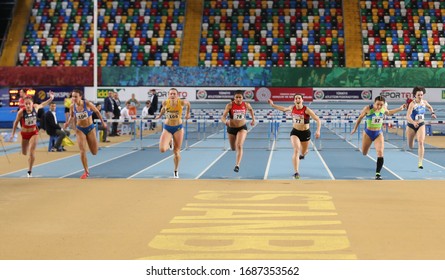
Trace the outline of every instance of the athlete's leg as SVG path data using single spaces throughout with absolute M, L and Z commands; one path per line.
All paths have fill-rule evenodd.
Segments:
M 93 155 L 96 155 L 98 151 L 98 145 L 96 137 L 96 129 L 92 129 L 86 136 L 86 140 L 90 151 Z
M 178 171 L 179 165 L 181 158 L 180 152 L 182 145 L 184 133 L 184 131 L 185 130 L 181 129 L 174 133 L 173 138 L 174 148 L 173 146 L 174 162 L 174 171 Z
M 169 150 L 171 141 L 172 141 L 172 134 L 165 129 L 163 129 L 163 130 L 160 137 L 159 148 L 160 152 L 163 153 Z
M 79 129 L 77 129 L 76 132 L 76 137 L 78 144 L 80 152 L 80 156 L 81 160 L 85 173 L 85 174 L 89 174 L 88 162 L 86 152 L 86 144 L 87 140 L 85 134 Z
M 28 154 L 29 142 L 31 140 L 22 139 L 21 145 L 22 153 L 22 154 L 26 156 Z
M 243 129 L 238 132 L 236 136 L 235 146 L 236 150 L 236 166 L 240 167 L 239 166 L 242 159 L 243 153 L 243 147 L 247 134 L 247 130 L 245 130 Z
M 417 135 L 418 149 L 418 167 L 422 169 L 423 168 L 424 150 L 425 150 L 424 146 L 426 131 L 425 125 L 422 125 L 418 130 L 416 134 Z
M 300 163 L 299 155 L 301 148 L 301 143 L 298 137 L 294 135 L 293 134 L 290 138 L 293 149 L 292 161 L 294 168 L 295 173 L 299 173 L 299 161 Z
M 304 157 L 308 152 L 310 141 L 303 141 L 305 142 L 301 142 L 301 153 L 299 157 L 300 157 L 300 159 L 304 158 Z
M 380 173 L 384 163 L 384 139 L 383 132 L 374 140 L 374 144 L 376 151 L 377 155 L 376 172 L 376 178 L 377 180 L 381 179 Z
M 231 150 L 234 151 L 236 150 L 236 137 L 238 136 L 231 134 L 228 133 L 228 137 Z
M 409 148 L 412 149 L 414 148 L 414 141 L 416 134 L 415 130 L 407 126 L 406 129 L 407 143 Z
M 367 155 L 371 146 L 372 142 L 371 138 L 365 133 L 367 132 L 363 132 L 362 147 L 362 151 L 363 155 Z
M 37 145 L 38 135 L 34 135 L 29 139 L 28 143 L 29 149 L 29 156 L 28 163 L 29 167 L 28 168 L 28 172 L 32 172 L 32 168 L 35 161 L 35 150 Z

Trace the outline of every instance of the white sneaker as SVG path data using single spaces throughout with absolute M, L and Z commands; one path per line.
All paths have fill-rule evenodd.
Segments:
M 178 171 L 174 171 L 174 175 L 173 178 L 178 179 L 179 178 L 179 174 Z
M 31 171 L 28 171 L 27 173 L 27 177 L 30 178 L 32 177 L 32 175 Z
M 173 143 L 173 139 L 172 139 L 169 145 L 169 149 L 172 150 L 173 150 L 173 146 L 174 148 Z

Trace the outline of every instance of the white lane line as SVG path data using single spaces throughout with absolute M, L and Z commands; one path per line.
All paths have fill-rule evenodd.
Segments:
M 392 174 L 397 178 L 400 180 L 405 180 L 400 176 L 398 175 L 393 171 L 384 165 L 383 168 Z M 349 144 L 360 151 L 361 153 L 361 149 L 347 139 L 345 139 L 348 144 Z M 375 162 L 377 162 L 377 160 L 368 154 L 366 156 Z M 338 135 L 337 132 L 336 134 Z
M 332 180 L 336 180 L 333 174 L 326 163 L 321 155 L 312 140 L 311 139 L 311 144 L 313 147 L 313 148 L 317 154 L 326 170 L 331 178 Z
M 431 164 L 436 166 L 437 167 L 442 168 L 440 169 L 445 169 L 445 166 L 443 166 L 439 164 L 436 163 L 424 158 L 423 161 L 426 162 L 430 163 Z M 418 155 L 414 153 L 411 151 L 407 151 L 409 150 L 405 151 L 406 153 L 410 154 L 415 157 L 418 158 Z
M 194 178 L 197 179 L 198 179 L 206 173 L 212 166 L 226 154 L 229 150 L 226 150 L 221 154 L 206 168 L 199 174 Z M 253 125 L 255 126 L 250 127 L 250 129 L 248 129 L 248 133 L 254 128 L 255 128 L 257 124 Z
M 160 164 L 173 157 L 173 155 L 171 155 L 167 157 L 145 168 L 141 170 L 126 178 L 126 179 L 130 179 L 152 168 Z M 199 141 L 198 141 L 190 146 L 191 147 L 192 147 L 204 141 L 204 139 L 203 139 Z M 216 134 L 218 134 L 218 132 L 215 133 L 208 136 L 208 137 L 212 136 Z M 184 148 L 183 150 L 182 148 L 180 152 L 182 152 L 186 149 Z
M 204 169 L 201 173 L 196 176 L 195 179 L 198 179 L 213 166 L 216 162 L 228 152 L 228 150 L 226 150 L 221 154 L 211 163 L 210 163 L 208 167 Z
M 397 178 L 400 180 L 404 180 L 404 178 L 403 178 L 393 171 L 384 165 L 383 168 L 392 174 Z M 369 155 L 369 152 L 366 156 L 375 162 L 377 162 L 377 160 L 373 157 Z M 358 147 L 347 141 L 349 143 L 355 147 L 356 148 L 360 150 L 361 153 L 362 151 Z M 391 143 L 390 145 L 392 145 Z
M 266 180 L 268 179 L 268 175 L 270 170 L 270 167 L 274 151 L 276 143 L 276 140 L 274 140 L 272 146 L 268 161 L 266 167 L 263 179 Z
M 383 168 L 392 174 L 400 180 L 404 180 L 404 178 L 403 178 L 395 173 L 395 172 L 390 169 L 384 165 Z M 371 159 L 375 162 L 377 162 L 377 160 L 368 154 L 367 156 L 366 154 L 367 157 Z
M 90 166 L 89 167 L 89 168 L 93 168 L 114 160 L 117 159 L 121 158 L 130 154 L 137 152 L 139 150 L 134 150 L 136 151 L 133 151 L 120 155 L 116 157 L 114 157 L 104 161 L 102 161 L 94 165 Z M 84 169 L 81 169 L 76 171 L 60 177 L 58 178 L 65 178 L 74 174 L 84 171 Z

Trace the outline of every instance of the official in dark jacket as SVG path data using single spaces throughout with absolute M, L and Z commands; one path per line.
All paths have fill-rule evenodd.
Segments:
M 155 89 L 151 89 L 148 94 L 151 102 L 150 109 L 153 115 L 158 111 L 158 97 Z M 153 129 L 156 127 L 156 123 L 154 122 L 152 122 L 150 128 Z
M 52 102 L 49 107 L 49 111 L 47 111 L 44 115 L 44 126 L 46 131 L 49 136 L 57 136 L 57 139 L 51 151 L 64 151 L 62 144 L 64 137 L 69 136 L 69 131 L 62 130 L 62 129 L 58 123 L 56 113 L 56 103 Z

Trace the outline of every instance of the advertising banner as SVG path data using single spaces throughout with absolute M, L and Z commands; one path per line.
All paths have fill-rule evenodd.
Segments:
M 293 102 L 295 94 L 299 94 L 303 95 L 303 100 L 311 102 L 313 99 L 313 92 L 312 88 L 285 87 L 263 87 L 255 89 L 255 101 L 266 102 L 270 99 L 276 102 Z
M 123 102 L 130 99 L 133 93 L 135 97 L 141 103 L 151 98 L 151 93 L 148 92 L 152 89 L 155 89 L 157 93 L 159 102 L 161 102 L 167 98 L 170 87 L 98 87 L 96 91 L 94 87 L 85 87 L 85 97 L 89 100 L 102 102 L 104 98 L 108 96 L 109 91 L 117 92 L 119 96 L 120 101 Z M 176 89 L 178 89 L 180 98 L 189 100 L 190 101 L 194 101 L 195 99 L 196 88 L 177 87 Z
M 52 91 L 54 94 L 54 101 L 57 102 L 63 102 L 65 98 L 69 96 L 73 89 L 78 88 L 80 87 L 27 87 L 28 91 L 28 93 L 35 96 L 34 98 L 34 102 L 39 103 L 46 100 L 49 96 L 49 91 Z M 23 87 L 13 87 L 7 89 L 8 102 L 5 104 L 9 104 L 9 92 L 13 91 L 18 92 Z M 79 88 L 82 89 L 83 91 L 83 88 Z
M 329 101 L 333 102 L 356 101 L 368 101 L 372 99 L 372 89 L 346 89 L 340 88 L 336 89 L 332 89 L 314 88 L 313 95 L 314 101 Z
M 243 97 L 245 101 L 252 101 L 254 98 L 254 90 L 252 89 L 229 88 L 222 89 L 207 88 L 205 89 L 197 89 L 196 94 L 196 100 L 199 101 L 212 101 L 231 100 L 233 99 L 236 91 L 238 90 L 242 90 L 243 92 Z
M 91 85 L 93 85 L 93 67 L 0 67 L 0 85 L 5 86 L 23 87 L 26 86 L 30 87 L 43 85 L 48 86 L 74 86 L 81 87 Z M 100 75 L 101 71 L 99 69 L 98 74 L 98 78 L 100 82 Z
M 235 86 L 244 87 L 250 87 L 270 84 L 271 76 L 271 70 L 264 67 L 102 67 L 102 81 L 101 85 L 106 86 L 141 86 L 154 85 L 167 87 L 171 85 L 178 87 L 192 86 L 199 87 L 231 87 Z
M 6 88 L 0 87 L 0 107 L 7 106 L 8 106 L 9 102 L 9 88 Z
M 445 87 L 445 68 L 420 67 L 398 68 L 380 68 L 376 67 L 366 68 L 350 68 L 344 67 L 322 68 L 300 68 L 278 67 L 272 69 L 272 84 L 265 84 L 272 86 L 280 86 L 317 87 L 357 87 L 392 87 L 396 88 L 401 86 L 408 87 L 413 87 L 418 85 L 422 85 L 426 87 L 437 87 L 435 88 Z
M 412 98 L 412 88 L 374 88 L 373 91 L 373 99 L 374 99 L 378 96 L 383 96 L 388 103 L 401 103 L 406 102 L 407 98 Z

